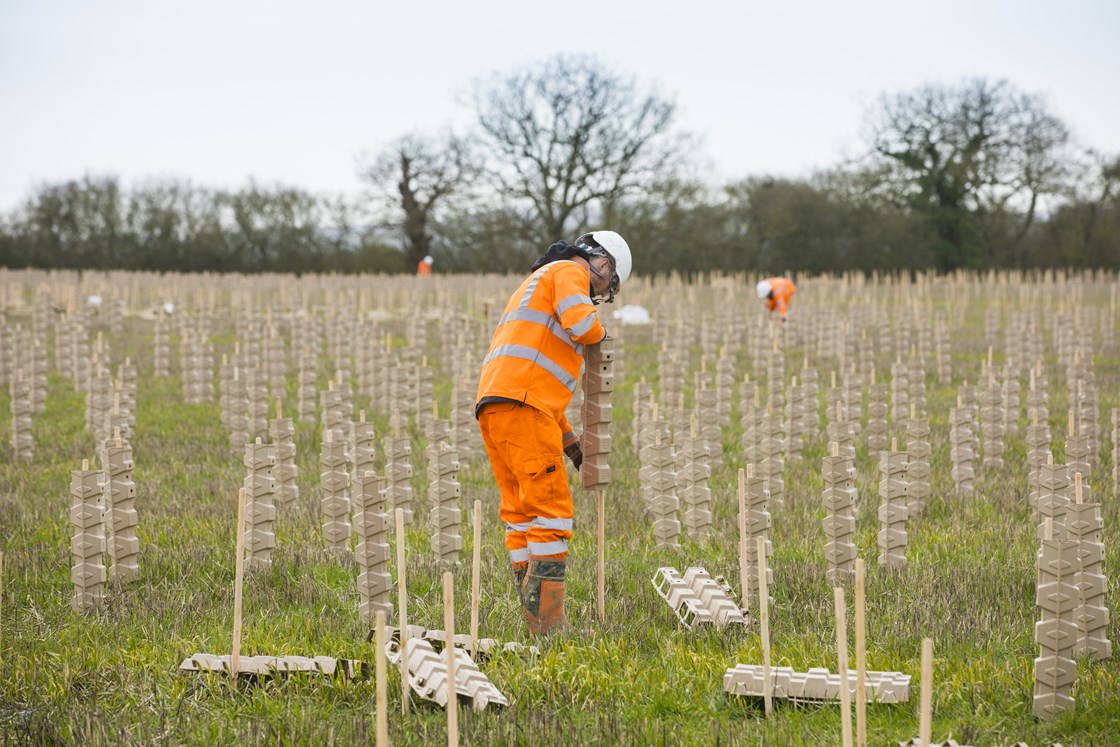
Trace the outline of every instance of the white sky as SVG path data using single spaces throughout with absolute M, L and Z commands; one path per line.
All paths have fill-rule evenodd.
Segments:
M 1081 141 L 1107 153 L 1120 154 L 1120 3 L 1115 0 L 963 0 L 913 1 L 695 0 L 504 2 L 489 0 L 454 2 L 167 0 L 0 0 L 0 212 L 10 211 L 41 182 L 116 173 L 128 186 L 149 177 L 187 178 L 201 186 L 239 188 L 250 178 L 328 193 L 360 191 L 356 159 L 407 132 L 470 123 L 464 96 L 476 78 L 512 70 L 560 51 L 595 53 L 616 72 L 632 75 L 678 101 L 681 126 L 701 135 L 717 181 L 764 173 L 799 176 L 859 151 L 863 113 L 881 92 L 908 89 L 925 82 L 956 83 L 966 77 L 1006 78 L 1022 90 L 1041 94 Z

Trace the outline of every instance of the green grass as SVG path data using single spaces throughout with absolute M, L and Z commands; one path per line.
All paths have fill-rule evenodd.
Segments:
M 232 626 L 235 498 L 245 470 L 218 421 L 218 405 L 183 405 L 178 380 L 151 376 L 151 325 L 131 319 L 123 336 L 108 339 L 117 357 L 131 355 L 141 370 L 134 449 L 142 581 L 120 588 L 110 582 L 105 608 L 87 615 L 70 610 L 68 473 L 94 454 L 93 437 L 84 430 L 84 401 L 67 379 L 51 374 L 46 412 L 35 419 L 35 461 L 15 463 L 7 442 L 0 447 L 0 545 L 5 553 L 0 659 L 0 743 L 313 744 L 369 742 L 374 734 L 375 683 L 302 677 L 254 684 L 178 673 L 178 662 L 193 652 L 228 653 Z M 812 705 L 776 701 L 773 715 L 764 718 L 761 702 L 725 696 L 722 673 L 737 663 L 761 663 L 758 632 L 681 629 L 649 582 L 657 567 L 698 565 L 737 580 L 735 485 L 742 455 L 730 450 L 712 478 L 713 536 L 674 550 L 656 549 L 637 489 L 637 459 L 630 447 L 631 388 L 641 375 L 656 383 L 659 343 L 648 329 L 629 334 L 624 355 L 625 375 L 615 394 L 615 483 L 607 493 L 607 623 L 595 620 L 594 495 L 576 489 L 576 534 L 571 545 L 567 631 L 543 642 L 538 660 L 501 656 L 484 669 L 513 704 L 505 711 L 460 714 L 462 739 L 473 744 L 839 744 L 840 718 L 836 704 Z M 945 387 L 926 377 L 932 433 L 932 495 L 927 512 L 909 525 L 908 569 L 882 572 L 876 561 L 877 465 L 863 442 L 857 449 L 859 514 L 856 541 L 868 568 L 868 665 L 913 675 L 910 703 L 868 706 L 870 744 L 893 744 L 916 735 L 920 639 L 935 639 L 934 738 L 974 744 L 1113 744 L 1120 736 L 1120 661 L 1079 662 L 1075 711 L 1049 723 L 1036 721 L 1031 714 L 1036 540 L 1027 506 L 1022 436 L 1008 442 L 1008 467 L 1001 475 L 979 470 L 975 497 L 957 497 L 950 491 L 947 419 L 961 379 L 976 380 L 987 346 L 982 339 L 985 302 L 976 300 L 953 335 L 954 386 Z M 327 555 L 318 532 L 318 428 L 300 423 L 296 435 L 300 473 L 300 507 L 279 518 L 273 566 L 245 579 L 242 654 L 325 655 L 374 661 L 357 609 L 356 564 Z M 825 445 L 808 439 L 800 462 L 787 463 L 785 507 L 773 511 L 772 657 L 775 665 L 837 668 L 831 590 L 824 574 L 820 463 Z M 484 463 L 462 473 L 465 514 L 475 498 L 484 502 L 481 634 L 501 640 L 527 640 L 503 548 L 496 489 Z M 442 628 L 441 570 L 428 548 L 422 435 L 412 426 L 417 519 L 407 533 L 411 623 Z M 389 669 L 390 736 L 395 745 L 444 742 L 444 712 L 419 703 L 402 719 L 397 674 Z M 1119 509 L 1112 495 L 1109 453 L 1089 481 L 1103 504 L 1109 599 L 1114 608 L 1120 574 Z M 1099 351 L 1094 360 L 1104 426 L 1109 408 L 1120 406 L 1120 360 L 1115 349 Z M 1052 432 L 1065 433 L 1065 378 L 1047 337 Z M 471 538 L 467 535 L 455 578 L 457 630 L 468 630 Z M 216 362 L 234 343 L 226 327 L 215 330 Z M 434 386 L 445 414 L 451 383 L 438 371 Z M 736 401 L 725 445 L 737 449 L 740 438 Z M 799 370 L 804 350 L 787 349 L 786 378 Z M 383 435 L 388 418 L 356 398 Z M 8 393 L 1 392 L 0 429 L 10 430 Z M 429 359 L 438 362 L 438 336 L 429 331 Z M 819 366 L 822 393 L 832 362 L 811 360 Z M 1118 640 L 1115 612 L 1108 637 Z M 880 360 L 880 382 L 891 361 Z

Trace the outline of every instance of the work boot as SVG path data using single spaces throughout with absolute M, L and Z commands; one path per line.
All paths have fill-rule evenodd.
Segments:
M 523 590 L 523 607 L 529 626 L 530 633 L 534 635 L 547 635 L 561 628 L 565 622 L 564 609 L 564 588 L 566 568 L 566 555 L 552 555 L 548 556 L 531 556 Z

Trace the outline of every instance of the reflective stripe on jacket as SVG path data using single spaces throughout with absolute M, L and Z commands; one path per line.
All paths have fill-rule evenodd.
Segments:
M 571 429 L 563 413 L 577 386 L 585 344 L 599 343 L 606 335 L 589 296 L 589 272 L 583 264 L 569 259 L 546 264 L 528 277 L 509 299 L 493 336 L 489 350 L 483 362 L 476 402 L 486 397 L 498 397 L 525 403 L 552 416 L 567 434 Z

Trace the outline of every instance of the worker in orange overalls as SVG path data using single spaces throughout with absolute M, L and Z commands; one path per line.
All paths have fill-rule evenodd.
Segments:
M 422 277 L 427 277 L 431 275 L 431 270 L 434 259 L 431 255 L 427 255 L 418 263 L 417 270 L 417 276 Z
M 596 231 L 579 237 L 573 245 L 558 241 L 532 266 L 532 272 L 511 296 L 498 323 L 482 368 L 476 402 L 476 415 L 501 498 L 500 516 L 506 526 L 505 541 L 526 620 L 532 634 L 547 634 L 564 624 L 564 589 L 568 543 L 573 529 L 573 503 L 563 462 L 565 453 L 578 471 L 583 457 L 579 441 L 564 413 L 577 386 L 585 345 L 599 343 L 606 335 L 595 308 L 600 301 L 612 302 L 622 283 L 629 279 L 632 263 L 629 247 L 620 235 L 612 231 Z
M 772 277 L 759 282 L 756 287 L 756 292 L 759 298 L 766 300 L 768 309 L 772 312 L 776 310 L 780 313 L 781 323 L 785 323 L 790 301 L 796 289 L 792 281 L 784 277 Z

